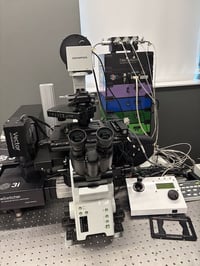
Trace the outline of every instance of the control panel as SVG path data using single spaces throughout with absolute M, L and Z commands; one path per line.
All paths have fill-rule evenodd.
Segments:
M 176 179 L 174 176 L 162 176 L 160 177 L 147 177 L 143 180 L 136 178 L 127 178 L 126 180 L 129 200 L 131 213 L 131 216 L 161 215 L 168 214 L 172 214 L 187 213 L 187 206 L 186 204 L 180 188 Z
M 187 181 L 179 182 L 179 185 L 184 198 L 185 198 L 185 201 L 191 201 L 200 200 L 200 180 L 191 180 Z

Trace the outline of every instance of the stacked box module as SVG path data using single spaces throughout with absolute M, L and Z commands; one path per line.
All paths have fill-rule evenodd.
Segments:
M 100 70 L 100 94 L 101 100 L 104 110 L 108 117 L 112 114 L 129 122 L 128 126 L 131 131 L 137 134 L 144 134 L 144 131 L 149 134 L 151 130 L 151 116 L 152 100 L 150 96 L 152 92 L 152 86 L 153 52 L 137 52 L 137 56 L 131 52 L 127 54 L 129 59 L 128 61 L 125 53 L 114 53 L 102 55 L 101 58 L 104 68 L 105 74 Z

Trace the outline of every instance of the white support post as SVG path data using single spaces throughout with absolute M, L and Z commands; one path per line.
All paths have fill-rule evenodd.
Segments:
M 49 84 L 41 84 L 39 85 L 40 91 L 41 101 L 43 110 L 44 120 L 47 123 L 52 127 L 54 127 L 56 124 L 56 119 L 51 117 L 48 117 L 47 112 L 47 110 L 55 106 L 55 102 L 54 85 L 51 83 L 47 83 Z

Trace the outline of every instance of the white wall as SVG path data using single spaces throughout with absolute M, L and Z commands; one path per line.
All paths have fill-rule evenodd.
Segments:
M 60 58 L 59 52 L 61 41 L 68 35 L 74 33 L 80 33 L 80 24 L 79 17 L 78 0 L 19 0 L 15 1 L 5 0 L 0 0 L 0 125 L 22 104 L 40 103 L 39 86 L 40 83 L 54 83 L 56 92 L 57 100 L 59 95 L 67 94 L 67 92 L 72 91 L 72 82 Z
M 200 29 L 200 0 L 140 0 L 101 0 L 97 1 L 91 0 L 79 0 L 81 24 L 81 33 L 86 36 L 94 44 L 102 40 L 102 38 L 107 38 L 113 36 L 123 36 L 130 35 L 143 37 L 155 44 L 157 57 L 156 78 L 157 82 L 172 82 L 180 81 L 182 84 L 193 79 L 196 67 L 196 60 L 199 48 L 198 44 Z

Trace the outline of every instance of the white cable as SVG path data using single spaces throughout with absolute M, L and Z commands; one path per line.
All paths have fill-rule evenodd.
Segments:
M 175 150 L 167 150 L 169 151 L 176 152 L 181 154 L 185 156 L 184 160 L 185 162 L 188 158 L 192 163 L 194 166 L 195 162 L 188 154 L 187 154 L 181 151 Z
M 156 72 L 157 61 L 156 52 L 155 46 L 151 43 L 147 41 L 146 40 L 147 45 L 147 49 L 145 50 L 146 52 L 146 56 L 149 68 L 149 72 L 151 73 L 152 87 L 152 91 L 154 99 L 156 100 L 155 88 Z M 155 103 L 154 107 L 153 105 L 154 111 L 154 131 L 152 135 L 152 136 L 156 135 L 155 139 L 155 143 L 159 142 L 158 141 L 159 131 L 159 120 L 158 115 L 157 104 Z M 148 49 L 150 45 L 153 47 L 154 51 L 154 59 L 153 70 L 154 76 L 151 71 L 151 66 L 149 61 L 149 57 L 148 55 L 149 49 Z
M 145 78 L 146 74 L 143 67 L 140 59 L 137 52 L 136 51 L 133 44 L 131 42 L 130 44 L 136 56 L 142 71 L 144 76 L 147 83 L 147 85 L 150 90 L 150 91 L 153 95 L 153 99 L 154 99 L 153 103 L 154 113 L 154 130 L 152 134 L 152 136 L 153 138 L 156 133 L 158 128 L 157 127 L 157 121 L 158 117 L 157 110 L 155 94 L 155 87 L 150 85 L 147 77 L 146 76 Z M 147 52 L 146 50 L 146 55 L 149 69 L 150 77 L 153 83 L 153 80 L 152 71 L 150 66 L 149 57 Z M 147 91 L 145 87 L 143 87 L 144 90 L 149 97 L 149 92 Z M 157 133 L 155 143 L 157 143 L 158 138 L 158 134 Z
M 143 89 L 146 90 L 146 87 L 145 89 L 142 83 L 141 83 L 133 67 L 128 56 L 126 49 L 124 46 L 123 42 L 120 42 L 120 43 L 122 46 L 126 56 L 126 58 L 131 68 L 131 69 L 135 76 L 136 84 L 136 111 L 138 122 L 140 126 L 141 129 L 146 136 L 148 135 L 144 129 L 142 125 L 139 112 L 138 103 L 138 98 L 139 94 L 138 87 L 138 79 L 139 81 L 142 85 Z M 146 91 L 147 92 L 149 97 L 152 98 L 152 96 Z
M 174 144 L 163 148 L 158 149 L 158 152 L 170 154 L 171 153 L 172 155 L 177 157 L 178 159 L 178 161 L 179 159 L 181 164 L 183 162 L 181 161 L 187 160 L 190 152 L 191 152 L 192 147 L 191 146 L 189 143 L 176 143 L 178 144 Z M 186 153 L 178 150 L 175 150 L 169 149 L 170 147 L 179 146 L 181 145 L 186 145 L 190 148 L 189 149 Z M 184 156 L 181 160 L 180 155 L 178 155 L 178 153 Z M 193 162 L 191 163 L 194 163 L 194 160 L 192 159 L 193 160 L 189 159 Z
M 151 94 L 147 91 L 142 82 L 138 79 L 137 79 L 136 98 L 136 112 L 139 125 L 145 135 L 147 135 L 146 131 L 145 131 L 143 126 L 141 122 L 139 110 L 138 105 L 138 98 L 139 94 L 138 89 L 138 80 L 139 80 L 140 85 L 152 101 L 153 105 L 154 119 L 154 130 L 151 137 L 152 137 L 156 136 L 154 145 L 157 145 L 158 137 L 159 126 L 158 119 L 158 115 L 156 102 L 155 93 L 155 86 L 152 86 L 152 89 L 149 83 L 147 78 L 146 77 L 147 84 L 150 89 Z M 128 54 L 123 42 L 119 41 L 120 45 L 121 44 L 126 56 L 126 58 L 131 69 L 135 76 L 137 76 L 136 72 L 133 67 L 128 56 Z M 144 76 L 145 78 L 145 72 L 139 57 L 133 45 L 130 43 L 134 51 L 139 63 Z M 153 79 L 152 71 L 149 60 L 148 56 L 148 52 L 146 48 L 146 54 L 149 70 L 150 75 L 152 82 L 153 83 L 155 79 Z M 149 48 L 149 45 L 152 45 L 155 51 L 155 48 L 152 43 L 148 42 L 143 40 L 144 41 L 139 41 L 140 44 L 145 43 L 147 43 Z M 99 45 L 103 43 L 97 43 L 93 48 L 93 50 Z
M 155 95 L 155 91 L 153 89 L 154 93 L 154 96 L 150 95 L 146 90 L 146 89 L 143 85 L 143 84 L 140 80 L 139 78 L 139 81 L 140 85 L 151 99 L 154 107 L 154 121 L 155 125 L 154 127 L 154 131 L 151 137 L 155 137 L 154 136 L 156 133 L 155 144 L 156 145 L 157 145 L 158 137 L 158 117 L 156 103 Z M 124 42 L 118 42 L 121 44 L 126 56 L 126 58 L 131 69 L 135 76 L 137 76 L 137 75 L 132 65 L 128 56 L 127 50 L 126 49 L 123 43 Z
M 136 111 L 138 122 L 140 126 L 140 127 L 142 130 L 144 134 L 144 135 L 148 136 L 148 135 L 143 127 L 142 123 L 141 122 L 139 111 L 138 96 L 139 98 L 138 83 L 138 77 L 135 78 L 136 84 Z
M 173 169 L 178 169 L 180 170 L 184 167 L 182 166 L 186 166 L 192 169 L 193 165 L 194 167 L 195 161 L 189 156 L 189 152 L 190 154 L 192 148 L 190 144 L 188 143 L 177 143 L 161 148 L 157 148 L 159 147 L 155 146 L 154 155 L 155 156 L 160 154 L 164 156 L 165 160 L 169 161 L 167 166 L 165 165 L 160 164 L 157 162 L 153 162 L 149 159 L 147 157 L 147 161 L 148 161 L 153 165 L 155 165 L 159 167 L 166 168 L 162 175 L 164 175 L 169 171 Z M 181 151 L 177 150 L 169 149 L 170 148 L 178 146 L 182 146 L 180 145 L 187 145 L 188 147 L 188 151 L 186 152 Z M 136 136 L 136 137 L 141 148 L 146 158 L 146 154 L 143 145 L 141 147 L 141 143 Z M 192 166 L 186 164 L 187 159 L 188 160 L 192 163 Z
M 157 59 L 157 54 L 156 49 L 154 44 L 148 41 L 143 41 L 145 42 L 140 42 L 140 44 L 143 49 L 144 50 L 146 51 L 146 55 L 149 68 L 151 74 L 151 78 L 153 85 L 153 87 L 155 87 L 156 75 Z M 152 46 L 154 53 L 154 58 L 153 71 L 153 75 L 152 73 L 150 64 L 148 54 L 150 45 L 151 46 Z M 147 49 L 144 48 L 143 43 L 146 43 L 147 45 Z
M 174 144 L 167 146 L 168 147 L 158 149 L 157 152 L 164 155 L 169 161 L 168 167 L 166 169 L 163 173 L 162 175 L 164 175 L 170 170 L 175 168 L 182 169 L 182 168 L 185 163 L 186 166 L 186 161 L 189 160 L 192 164 L 192 166 L 187 166 L 191 168 L 194 166 L 195 162 L 189 155 L 189 154 L 191 150 L 191 145 L 188 143 L 176 143 L 178 144 Z M 187 153 L 177 150 L 169 149 L 167 148 L 175 146 L 179 146 L 181 145 L 186 145 L 190 148 L 188 149 Z
M 130 61 L 130 57 L 129 59 L 127 51 L 126 49 L 123 43 L 124 42 L 120 42 L 120 43 L 122 46 L 125 53 L 126 58 L 129 65 L 131 69 L 135 76 L 137 76 L 137 74 L 134 69 Z M 151 94 L 149 94 L 149 93 L 144 86 L 140 79 L 139 80 L 140 85 L 146 93 L 151 99 L 153 103 L 155 103 L 155 99 L 153 98 Z
M 148 44 L 147 48 L 144 48 L 143 44 L 141 42 L 140 44 L 141 46 L 145 52 L 147 60 L 149 70 L 150 76 L 152 83 L 153 84 L 155 83 L 153 81 L 156 79 L 154 78 L 153 77 L 153 73 L 154 73 L 154 77 L 155 77 L 155 75 L 154 71 L 152 71 L 151 66 L 149 60 L 149 55 L 148 57 L 149 48 L 148 50 L 149 46 Z M 155 56 L 155 51 L 154 53 L 154 58 Z M 155 66 L 155 61 L 154 64 Z
M 152 92 L 152 88 L 151 85 L 150 85 L 147 77 L 145 77 L 146 75 L 140 59 L 137 52 L 136 51 L 133 45 L 133 44 L 130 43 L 131 46 L 136 56 L 142 71 L 145 79 L 147 83 L 147 85 L 150 90 L 150 92 Z M 144 90 L 146 93 L 147 95 L 149 93 L 144 86 Z M 150 71 L 150 75 L 151 77 L 151 73 Z M 150 68 L 149 70 L 151 71 Z
M 149 70 L 151 74 L 153 96 L 155 99 L 156 102 L 155 84 L 156 78 L 156 73 L 157 59 L 156 55 L 157 57 L 155 46 L 151 43 L 147 42 L 147 45 L 146 56 L 149 68 Z M 153 105 L 154 119 L 154 131 L 152 135 L 154 137 L 155 135 L 155 144 L 159 143 L 158 142 L 159 132 L 159 121 L 158 112 L 157 103 L 155 103 L 154 107 Z M 151 72 L 151 68 L 148 55 L 149 49 L 149 44 L 151 44 L 154 50 L 154 58 L 153 71 L 153 75 Z
M 161 167 L 166 168 L 164 172 L 163 171 L 162 176 L 166 174 L 169 171 L 173 169 L 178 169 L 180 170 L 184 167 L 182 166 L 187 166 L 187 167 L 192 169 L 195 163 L 195 162 L 189 155 L 189 154 L 191 150 L 191 145 L 188 143 L 176 143 L 178 144 L 173 144 L 168 146 L 164 148 L 159 148 L 155 149 L 154 155 L 155 157 L 156 153 L 164 156 L 164 158 L 168 163 L 167 162 L 167 167 L 164 165 Z M 189 148 L 187 152 L 186 153 L 178 150 L 168 149 L 165 148 L 176 146 L 180 146 L 181 145 L 187 145 Z M 188 160 L 192 163 L 192 166 L 186 164 L 187 159 Z
M 162 149 L 167 149 L 172 147 L 185 145 L 189 147 L 189 149 L 188 153 L 190 153 L 192 148 L 191 144 L 183 142 L 184 143 L 177 143 L 166 146 L 161 148 Z
M 143 42 L 139 42 L 144 51 L 145 50 L 147 60 L 149 68 L 149 72 L 151 76 L 152 84 L 152 91 L 154 99 L 156 99 L 155 92 L 155 87 L 156 73 L 157 59 L 156 54 L 156 50 L 154 44 L 148 41 L 141 41 Z M 154 106 L 153 105 L 154 113 L 154 132 L 152 133 L 152 137 L 154 137 L 156 133 L 155 141 L 155 143 L 157 143 L 159 134 L 159 123 L 158 112 L 156 102 Z M 149 60 L 148 51 L 149 53 L 149 46 L 152 46 L 154 51 L 154 59 L 153 70 L 154 76 L 153 76 L 150 63 Z M 148 49 L 144 48 L 143 43 L 145 43 L 147 44 L 147 48 Z

